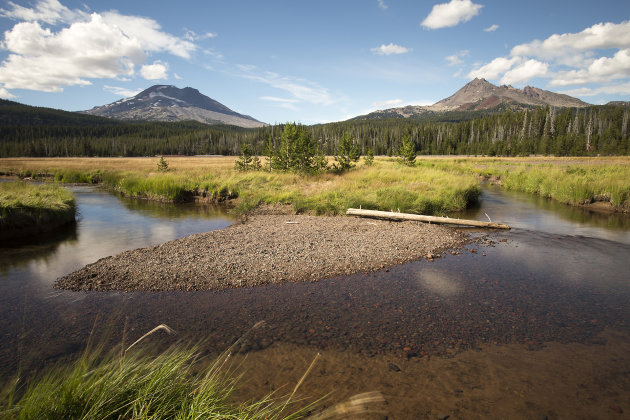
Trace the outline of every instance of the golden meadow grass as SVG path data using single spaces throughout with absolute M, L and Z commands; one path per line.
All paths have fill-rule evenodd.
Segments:
M 147 158 L 54 158 L 46 159 L 30 158 L 0 159 L 0 172 L 20 174 L 24 176 L 48 174 L 63 182 L 99 182 L 126 195 L 161 200 L 187 200 L 193 194 L 206 194 L 219 200 L 238 198 L 233 200 L 235 212 L 244 212 L 262 204 L 291 204 L 296 211 L 314 214 L 342 214 L 348 206 L 426 214 L 441 214 L 463 209 L 475 201 L 480 192 L 479 177 L 498 177 L 506 189 L 536 194 L 570 204 L 586 203 L 594 199 L 608 198 L 619 209 L 630 208 L 630 157 L 580 158 L 533 157 L 527 158 L 437 157 L 419 157 L 415 167 L 405 167 L 386 157 L 377 157 L 373 166 L 360 166 L 342 175 L 327 173 L 308 175 L 273 171 L 239 172 L 234 169 L 235 157 L 166 157 L 170 170 L 165 173 L 157 171 L 158 157 Z
M 49 175 L 62 182 L 100 182 L 126 195 L 162 200 L 184 200 L 192 194 L 204 194 L 218 199 L 237 198 L 234 202 L 236 212 L 243 212 L 264 204 L 291 204 L 297 212 L 316 214 L 342 214 L 349 207 L 359 207 L 417 213 L 437 214 L 464 209 L 481 193 L 475 176 L 450 170 L 419 167 L 407 168 L 387 158 L 377 158 L 373 166 L 361 166 L 341 175 L 326 172 L 314 175 L 309 175 L 290 172 L 266 171 L 240 172 L 234 169 L 235 157 L 166 157 L 170 170 L 166 173 L 157 171 L 158 158 L 131 158 L 1 159 L 0 171 L 28 176 Z

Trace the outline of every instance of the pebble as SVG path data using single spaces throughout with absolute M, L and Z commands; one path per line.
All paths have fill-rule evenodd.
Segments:
M 389 370 L 396 372 L 400 372 L 401 370 L 396 364 L 389 362 L 388 365 Z
M 348 274 L 381 270 L 406 262 L 427 258 L 430 262 L 443 250 L 461 247 L 468 240 L 464 234 L 451 228 L 436 225 L 405 223 L 347 217 L 331 217 L 272 215 L 253 215 L 225 229 L 194 235 L 151 247 L 127 251 L 115 256 L 104 258 L 55 281 L 55 288 L 75 290 L 163 291 L 168 290 L 222 290 L 227 288 L 248 287 L 287 282 L 313 281 Z

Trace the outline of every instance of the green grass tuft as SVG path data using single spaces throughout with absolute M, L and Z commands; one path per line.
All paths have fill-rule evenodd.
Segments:
M 0 231 L 16 230 L 30 228 L 39 228 L 46 230 L 51 227 L 69 223 L 75 220 L 76 206 L 74 197 L 71 192 L 62 187 L 48 184 L 33 184 L 26 182 L 0 182 Z
M 202 369 L 198 369 L 200 360 L 199 347 L 177 345 L 155 356 L 143 351 L 131 351 L 127 353 L 114 352 L 104 355 L 100 350 L 85 351 L 80 359 L 71 364 L 56 367 L 23 385 L 18 381 L 13 381 L 3 393 L 0 405 L 0 417 L 15 419 L 220 419 L 295 419 L 303 417 L 312 406 L 287 414 L 288 399 L 283 400 L 275 399 L 270 395 L 261 400 L 245 404 L 235 404 L 228 400 L 238 381 L 228 361 L 229 354 L 224 354 Z

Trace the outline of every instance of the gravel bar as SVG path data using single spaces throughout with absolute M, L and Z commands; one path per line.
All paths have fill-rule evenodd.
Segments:
M 415 222 L 396 222 L 346 217 L 322 217 L 299 215 L 253 215 L 225 229 L 193 235 L 155 246 L 127 251 L 118 255 L 104 258 L 57 280 L 54 287 L 59 289 L 112 291 L 219 290 L 236 287 L 249 287 L 275 283 L 310 281 L 362 272 L 374 271 L 402 263 L 423 258 L 432 259 L 444 250 L 460 247 L 466 240 L 466 235 L 451 228 Z

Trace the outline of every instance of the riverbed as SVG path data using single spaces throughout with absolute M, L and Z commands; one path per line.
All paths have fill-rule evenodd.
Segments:
M 175 206 L 122 199 L 92 187 L 74 187 L 80 216 L 76 227 L 40 243 L 4 245 L 0 259 L 0 364 L 4 377 L 20 368 L 42 367 L 83 350 L 92 329 L 111 343 L 130 342 L 162 322 L 179 332 L 176 336 L 153 336 L 150 343 L 170 343 L 177 339 L 204 340 L 207 351 L 213 355 L 245 336 L 234 349 L 248 377 L 234 397 L 245 401 L 277 388 L 289 393 L 318 352 L 323 356 L 300 389 L 304 396 L 314 398 L 333 392 L 327 405 L 359 392 L 379 390 L 387 401 L 380 409 L 392 418 L 544 418 L 608 418 L 630 412 L 630 281 L 630 222 L 626 215 L 592 213 L 488 186 L 484 190 L 480 207 L 458 217 L 505 222 L 514 228 L 507 233 L 465 229 L 476 241 L 461 250 L 432 261 L 420 260 L 369 273 L 325 279 L 315 283 L 292 283 L 214 292 L 73 292 L 53 290 L 54 280 L 98 259 L 130 249 L 154 245 L 191 234 L 227 227 L 232 221 L 226 216 L 205 206 Z M 249 331 L 258 321 L 265 321 L 262 327 Z

